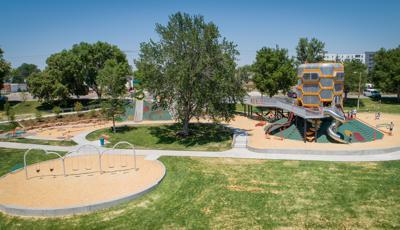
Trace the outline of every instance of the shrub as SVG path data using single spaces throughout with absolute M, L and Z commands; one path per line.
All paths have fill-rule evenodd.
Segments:
M 74 105 L 74 110 L 77 112 L 78 116 L 81 116 L 81 113 L 79 113 L 83 110 L 83 106 L 80 102 L 76 102 Z
M 89 116 L 93 118 L 97 116 L 96 110 L 94 109 L 92 109 L 91 111 L 90 109 Z
M 10 103 L 7 101 L 4 105 L 4 109 L 6 116 L 10 116 L 9 115 L 11 108 Z
M 8 111 L 8 119 L 10 122 L 14 122 L 15 120 L 15 111 L 11 109 Z
M 54 108 L 53 106 L 52 112 L 56 114 L 57 118 L 58 116 L 59 118 L 62 111 L 60 107 L 59 106 L 55 106 Z
M 38 110 L 35 111 L 35 116 L 36 120 L 41 121 L 42 121 L 42 113 Z

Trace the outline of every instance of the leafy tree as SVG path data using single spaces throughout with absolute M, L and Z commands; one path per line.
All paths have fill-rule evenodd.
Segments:
M 296 81 L 296 73 L 293 60 L 288 56 L 288 52 L 286 49 L 274 48 L 270 48 L 264 47 L 258 51 L 256 55 L 256 60 L 253 64 L 253 69 L 254 75 L 253 79 L 255 86 L 262 94 L 266 94 L 271 97 L 278 93 L 279 90 L 286 92 L 290 90 L 290 87 L 294 85 Z
M 106 116 L 112 119 L 113 125 L 113 132 L 116 132 L 115 121 L 116 116 L 120 115 L 125 111 L 124 108 L 123 96 L 127 93 L 126 82 L 126 77 L 131 74 L 131 70 L 130 66 L 126 63 L 119 63 L 115 60 L 111 59 L 106 62 L 104 68 L 100 70 L 97 80 L 97 84 L 101 90 L 107 97 L 103 103 L 103 108 Z
M 74 45 L 71 51 L 74 55 L 78 57 L 82 65 L 81 73 L 83 78 L 86 85 L 94 90 L 100 99 L 102 94 L 101 89 L 98 85 L 96 80 L 98 76 L 100 70 L 104 68 L 105 64 L 108 60 L 115 60 L 117 63 L 128 64 L 126 56 L 117 46 L 109 44 L 105 42 L 100 42 L 100 41 L 93 44 L 86 43 L 84 42 Z
M 3 88 L 3 84 L 5 77 L 9 74 L 11 70 L 11 66 L 9 62 L 6 61 L 3 57 L 3 53 L 4 53 L 2 49 L 0 47 L 0 89 Z
M 116 46 L 103 42 L 99 42 L 92 44 L 82 42 L 82 43 L 74 45 L 71 49 L 62 51 L 54 54 L 49 57 L 46 62 L 47 66 L 43 74 L 34 73 L 31 77 L 28 78 L 28 84 L 31 92 L 41 100 L 65 99 L 72 95 L 78 96 L 87 94 L 89 87 L 93 89 L 100 98 L 101 96 L 101 89 L 97 84 L 96 78 L 97 79 L 99 71 L 104 68 L 106 60 L 114 60 L 118 63 L 128 64 L 125 54 Z
M 298 44 L 296 48 L 297 56 L 297 61 L 300 63 L 313 63 L 322 62 L 324 59 L 325 47 L 325 43 L 315 38 L 308 40 L 308 38 L 300 38 Z
M 158 100 L 157 107 L 167 108 L 173 113 L 175 118 L 183 124 L 183 128 L 181 134 L 185 136 L 189 135 L 189 123 L 191 119 L 207 116 L 215 120 L 220 119 L 228 120 L 232 118 L 234 113 L 234 104 L 243 98 L 245 94 L 242 80 L 235 73 L 235 58 L 238 53 L 234 44 L 221 37 L 217 26 L 211 22 L 205 22 L 203 16 L 192 16 L 179 12 L 170 16 L 167 25 L 156 24 L 156 31 L 160 37 L 160 41 L 156 42 L 152 41 L 141 44 L 139 59 L 135 61 L 138 72 L 137 77 L 142 80 L 144 87 Z
M 345 99 L 347 99 L 347 96 L 348 92 L 358 92 L 359 88 L 359 82 L 361 86 L 363 89 L 363 87 L 367 81 L 367 66 L 362 63 L 358 60 L 350 60 L 352 61 L 344 62 L 345 79 L 344 83 L 344 87 Z M 360 80 L 360 73 L 361 75 L 361 83 Z
M 82 73 L 83 64 L 76 55 L 69 51 L 64 50 L 59 53 L 54 54 L 49 57 L 46 62 L 47 66 L 46 71 L 66 88 L 69 94 L 75 95 L 79 98 L 79 95 L 83 95 L 87 94 L 88 90 L 87 86 L 84 83 L 84 77 Z
M 34 73 L 39 73 L 40 71 L 36 65 L 32 64 L 23 63 L 17 68 L 12 71 L 11 76 L 11 82 L 14 83 L 24 83 L 29 76 Z
M 32 75 L 27 78 L 29 92 L 34 96 L 46 102 L 49 102 L 56 99 L 64 99 L 68 98 L 69 92 L 66 86 L 59 81 L 54 75 L 49 74 L 49 72 L 45 70 L 45 71 L 37 73 L 33 73 Z
M 396 93 L 398 101 L 400 101 L 400 46 L 393 49 L 381 49 L 375 53 L 374 58 L 375 65 L 371 73 L 373 83 L 383 91 L 390 93 Z

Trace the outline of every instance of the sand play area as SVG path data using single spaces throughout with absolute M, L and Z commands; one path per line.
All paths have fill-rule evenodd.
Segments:
M 142 192 L 152 186 L 157 184 L 163 177 L 165 173 L 165 169 L 162 163 L 158 161 L 146 160 L 140 156 L 136 156 L 136 162 L 137 170 L 134 169 L 134 159 L 133 155 L 114 154 L 104 154 L 101 159 L 103 173 L 99 172 L 99 154 L 92 154 L 90 155 L 73 156 L 65 158 L 65 177 L 61 158 L 27 166 L 27 177 L 24 169 L 6 175 L 0 178 L 0 205 L 45 209 L 48 208 L 61 208 L 81 206 L 85 206 L 125 197 Z
M 52 140 L 67 140 L 80 133 L 83 132 L 90 130 L 101 129 L 106 127 L 111 126 L 111 122 L 99 120 L 100 121 L 94 122 L 79 122 L 63 125 L 59 125 L 42 128 L 38 128 L 30 130 L 30 133 L 34 134 L 33 136 L 37 138 Z

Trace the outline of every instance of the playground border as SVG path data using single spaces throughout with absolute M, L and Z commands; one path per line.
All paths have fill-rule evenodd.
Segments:
M 247 148 L 250 151 L 258 153 L 279 154 L 285 154 L 308 155 L 341 155 L 345 156 L 366 155 L 386 154 L 390 153 L 400 151 L 400 147 L 383 148 L 379 149 L 375 149 L 353 150 L 326 150 L 328 151 L 320 150 L 298 149 L 278 149 L 280 148 L 263 149 L 252 147 L 248 145 Z
M 6 205 L 0 204 L 0 211 L 1 211 L 9 215 L 20 216 L 31 216 L 48 217 L 65 216 L 70 215 L 81 214 L 95 211 L 97 210 L 109 208 L 116 205 L 138 198 L 147 193 L 153 190 L 157 185 L 161 183 L 166 174 L 166 169 L 164 164 L 161 161 L 157 160 L 155 161 L 162 166 L 163 171 L 163 175 L 154 183 L 147 187 L 141 191 L 127 195 L 128 196 L 119 197 L 114 199 L 87 205 L 80 206 L 76 206 L 61 208 L 30 208 L 10 205 Z

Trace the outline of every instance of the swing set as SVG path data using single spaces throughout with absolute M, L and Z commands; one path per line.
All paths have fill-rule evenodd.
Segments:
M 39 149 L 47 155 L 51 155 L 52 154 L 57 156 L 57 158 L 52 160 L 37 163 L 32 166 L 34 170 L 28 170 L 27 163 L 27 155 L 34 149 L 28 149 L 24 155 L 24 167 L 26 178 L 27 180 L 31 177 L 56 176 L 64 176 L 85 174 L 97 172 L 104 173 L 110 172 L 132 170 L 137 171 L 138 169 L 136 163 L 136 154 L 134 146 L 130 142 L 122 141 L 115 144 L 112 149 L 101 151 L 95 146 L 91 145 L 82 145 L 77 149 L 69 152 L 63 156 L 56 152 L 48 151 L 44 149 Z M 122 151 L 115 149 L 121 145 L 128 145 L 132 150 L 133 152 L 117 153 Z M 89 150 L 89 152 L 83 152 L 84 149 Z M 33 171 L 34 176 L 32 176 L 31 171 Z

